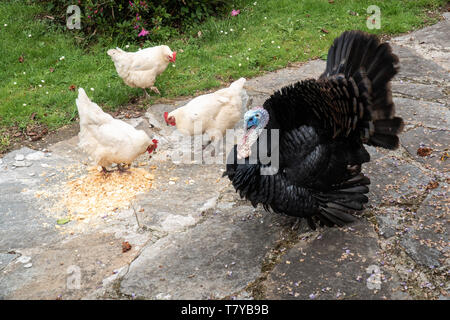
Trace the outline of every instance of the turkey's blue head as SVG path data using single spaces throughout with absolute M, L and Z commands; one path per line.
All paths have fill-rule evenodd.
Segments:
M 244 118 L 244 135 L 242 141 L 238 144 L 237 149 L 237 155 L 239 159 L 246 158 L 250 156 L 251 152 L 251 147 L 253 143 L 257 141 L 258 137 L 267 124 L 269 120 L 269 115 L 266 109 L 262 107 L 254 107 L 245 113 Z

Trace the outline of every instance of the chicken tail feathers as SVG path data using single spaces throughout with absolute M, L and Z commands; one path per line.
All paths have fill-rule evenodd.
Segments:
M 77 109 L 80 119 L 80 127 L 88 124 L 96 124 L 103 123 L 113 118 L 104 112 L 99 106 L 90 100 L 83 88 L 78 88 L 78 96 L 76 100 Z
M 390 82 L 398 71 L 398 57 L 393 53 L 389 43 L 380 43 L 377 36 L 359 31 L 347 31 L 337 38 L 329 49 L 326 69 L 320 78 L 329 78 L 343 74 L 346 79 L 352 78 L 356 84 L 360 97 L 366 97 L 363 102 L 363 116 L 360 120 L 362 141 L 370 145 L 378 146 L 389 149 L 396 149 L 400 143 L 397 135 L 403 130 L 403 120 L 399 117 L 394 117 L 395 111 Z
M 246 81 L 246 79 L 242 77 L 242 78 L 239 79 L 233 82 L 229 87 L 229 88 L 234 89 L 237 91 L 241 91 L 242 90 L 244 85 Z

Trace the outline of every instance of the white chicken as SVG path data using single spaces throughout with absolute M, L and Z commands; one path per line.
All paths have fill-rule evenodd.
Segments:
M 243 87 L 246 81 L 244 77 L 232 82 L 228 88 L 221 89 L 212 93 L 199 96 L 195 98 L 185 105 L 169 113 L 165 111 L 164 116 L 167 125 L 175 126 L 182 133 L 186 135 L 193 135 L 199 133 L 208 135 L 211 141 L 223 137 L 227 129 L 232 129 L 241 118 L 242 110 L 246 105 L 248 99 L 248 95 Z
M 80 119 L 79 145 L 87 154 L 93 158 L 96 164 L 101 165 L 104 173 L 108 172 L 106 167 L 114 163 L 117 164 L 119 171 L 125 171 L 121 164 L 130 164 L 140 155 L 146 151 L 150 154 L 156 149 L 158 141 L 155 139 L 151 140 L 147 134 L 142 130 L 138 130 L 126 122 L 116 119 L 106 113 L 95 103 L 90 100 L 83 89 L 79 87 L 79 94 L 76 103 Z
M 157 76 L 164 72 L 170 62 L 175 62 L 176 58 L 176 52 L 173 52 L 167 45 L 162 45 L 144 49 L 136 52 L 126 52 L 119 48 L 107 50 L 107 54 L 112 58 L 117 72 L 126 84 L 131 87 L 138 87 L 143 89 L 147 97 L 149 97 L 149 95 L 145 88 L 149 88 L 156 93 L 160 94 L 159 90 L 154 85 Z

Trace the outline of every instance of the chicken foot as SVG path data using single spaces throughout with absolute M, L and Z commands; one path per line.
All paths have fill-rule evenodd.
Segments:
M 147 92 L 145 88 L 143 88 L 143 90 L 145 93 L 146 98 L 149 99 L 150 97 L 149 93 Z
M 129 167 L 127 168 L 123 168 L 125 167 L 120 164 L 117 164 L 118 169 L 120 173 L 130 173 L 130 172 L 126 170 L 130 168 Z
M 112 170 L 107 170 L 105 166 L 104 168 L 102 165 L 102 171 L 104 174 L 108 174 L 112 172 Z
M 154 87 L 150 87 L 150 90 L 154 92 L 159 95 L 160 95 L 160 92 L 156 86 L 152 86 Z
M 150 90 L 154 92 L 159 95 L 160 95 L 160 92 L 157 87 L 153 86 L 154 87 L 150 87 Z M 145 92 L 146 98 L 148 98 L 149 100 L 150 96 L 150 95 L 144 87 L 143 90 Z

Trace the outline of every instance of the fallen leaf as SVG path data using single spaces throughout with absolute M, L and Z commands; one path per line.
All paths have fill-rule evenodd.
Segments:
M 122 241 L 122 252 L 124 253 L 130 250 L 132 246 L 130 245 L 128 241 L 124 241 L 123 243 Z
M 49 70 L 52 74 L 53 73 L 55 69 L 51 67 Z
M 37 113 L 35 112 L 33 112 L 30 117 L 31 120 L 34 120 L 36 117 Z
M 61 218 L 63 219 L 58 219 L 57 222 L 58 225 L 63 225 L 69 222 L 70 222 L 70 218 Z
M 334 2 L 334 0 L 328 0 L 328 3 L 333 4 Z
M 439 185 L 440 184 L 436 181 L 430 181 L 426 187 L 427 191 L 428 190 L 436 189 Z
M 25 57 L 21 56 L 18 58 L 19 62 L 19 63 L 23 63 L 24 62 L 24 58 Z
M 424 157 L 430 155 L 432 153 L 432 149 L 428 147 L 424 147 L 422 148 L 418 148 L 417 152 L 417 156 L 418 155 L 422 157 Z
M 76 86 L 72 84 L 72 85 L 69 86 L 69 90 L 71 91 L 75 91 L 76 87 Z
M 323 28 L 322 27 L 321 31 L 327 34 L 329 33 L 329 31 Z

